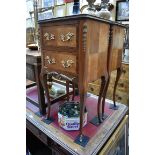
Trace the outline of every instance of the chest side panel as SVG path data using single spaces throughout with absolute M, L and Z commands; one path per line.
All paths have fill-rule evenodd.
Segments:
M 109 24 L 98 22 L 93 21 L 89 21 L 88 27 L 87 38 L 87 43 L 88 61 L 88 82 L 95 80 L 101 77 L 106 72 L 107 68 L 107 56 L 108 50 L 109 32 Z
M 125 29 L 121 27 L 117 26 L 113 26 L 112 33 L 112 39 L 111 50 L 112 54 L 111 52 L 110 68 L 111 71 L 115 70 L 119 67 L 121 66 L 122 58 L 123 46 L 125 33 Z

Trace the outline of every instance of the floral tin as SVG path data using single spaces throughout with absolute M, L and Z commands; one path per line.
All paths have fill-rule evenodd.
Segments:
M 66 130 L 79 130 L 80 126 L 80 106 L 78 102 L 65 102 L 64 104 L 59 107 L 58 118 L 58 122 L 61 127 Z M 88 111 L 87 113 L 86 108 L 84 113 L 83 120 L 83 125 L 84 127 L 87 123 L 87 117 Z

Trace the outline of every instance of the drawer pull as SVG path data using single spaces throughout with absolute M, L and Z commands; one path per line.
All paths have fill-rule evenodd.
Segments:
M 124 87 L 124 84 L 122 83 L 120 83 L 120 87 Z
M 122 97 L 118 96 L 118 100 L 122 100 Z
M 66 68 L 71 67 L 74 62 L 73 60 L 62 60 L 61 62 L 63 67 Z
M 52 59 L 48 56 L 47 55 L 45 59 L 47 60 L 48 64 L 56 64 L 56 62 L 55 58 L 52 58 Z
M 94 88 L 92 87 L 89 89 L 92 91 L 94 91 Z
M 122 71 L 125 75 L 126 71 L 124 68 Z
M 68 33 L 64 35 L 65 34 L 62 34 L 60 35 L 61 39 L 61 41 L 65 42 L 71 40 L 71 38 L 75 35 L 73 33 L 69 32 Z
M 55 39 L 55 35 L 51 34 L 46 32 L 44 35 L 45 39 L 48 40 L 54 40 Z

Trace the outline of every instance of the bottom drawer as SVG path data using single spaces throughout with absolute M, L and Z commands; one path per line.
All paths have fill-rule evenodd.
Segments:
M 68 152 L 68 151 L 63 148 L 58 144 L 52 140 L 51 139 L 51 143 L 48 147 L 52 150 L 52 155 L 72 155 L 72 154 Z
M 45 144 L 47 144 L 47 137 L 42 131 L 37 128 L 31 123 L 28 121 L 26 121 L 26 125 L 27 129 L 28 129 L 38 138 Z
M 48 69 L 49 71 L 53 70 L 72 74 L 77 75 L 77 56 L 74 54 L 67 53 L 63 52 L 57 52 L 47 51 L 43 51 L 43 55 L 44 67 Z

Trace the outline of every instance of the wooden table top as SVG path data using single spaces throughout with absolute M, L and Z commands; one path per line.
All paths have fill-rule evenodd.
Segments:
M 41 52 L 37 50 L 31 50 L 27 48 L 26 49 L 26 55 L 31 56 L 37 57 L 41 57 Z
M 41 52 L 37 50 L 31 50 L 27 48 L 26 49 L 26 63 L 32 65 L 34 65 L 36 63 L 37 64 L 41 63 Z
M 127 110 L 128 110 L 127 106 L 124 105 L 120 103 L 117 103 L 118 107 L 119 106 L 118 110 L 113 110 L 112 114 L 108 116 L 108 118 L 102 123 L 101 123 L 96 131 L 95 135 L 92 136 L 89 141 L 85 147 L 83 147 L 74 142 L 74 141 L 71 137 L 66 134 L 64 134 L 60 128 L 56 128 L 55 125 L 50 124 L 50 125 L 47 124 L 43 122 L 41 117 L 39 117 L 31 110 L 27 108 L 26 113 L 26 119 L 36 127 L 53 140 L 60 145 L 65 149 L 71 153 L 77 155 L 95 155 L 105 144 L 114 131 L 121 121 L 126 114 Z M 106 104 L 109 105 L 114 103 L 110 100 L 106 100 Z M 91 97 L 97 101 L 97 96 L 90 94 L 90 98 Z
M 104 19 L 93 15 L 87 14 L 76 14 L 78 15 L 73 15 L 61 17 L 57 17 L 48 19 L 40 20 L 37 22 L 40 24 L 48 22 L 59 21 L 65 20 L 64 21 L 68 20 L 72 20 L 76 19 L 74 20 L 79 19 L 89 19 L 98 21 L 111 24 L 120 26 L 126 28 L 127 28 L 129 27 L 125 25 L 115 21 Z

